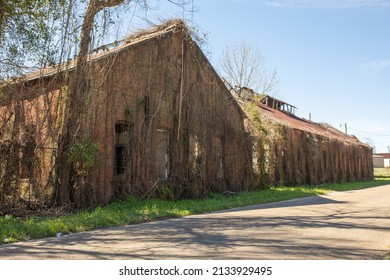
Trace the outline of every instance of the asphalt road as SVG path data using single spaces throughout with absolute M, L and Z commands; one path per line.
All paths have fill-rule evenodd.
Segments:
M 99 230 L 19 243 L 0 246 L 0 259 L 271 259 L 299 259 L 303 260 L 314 259 L 383 259 L 384 255 L 390 251 L 390 185 L 367 189 L 345 192 L 336 192 L 323 196 L 306 198 L 264 205 L 240 208 L 183 218 Z

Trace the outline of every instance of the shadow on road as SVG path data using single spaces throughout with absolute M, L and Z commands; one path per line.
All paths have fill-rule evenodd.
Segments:
M 253 217 L 218 217 L 196 216 L 189 218 L 169 220 L 138 225 L 131 225 L 114 229 L 94 231 L 68 235 L 61 238 L 51 238 L 38 241 L 32 246 L 27 243 L 17 243 L 0 247 L 0 258 L 5 259 L 10 258 L 14 255 L 24 255 L 26 259 L 33 255 L 35 259 L 49 259 L 53 258 L 78 259 L 197 259 L 204 259 L 206 254 L 208 259 L 268 259 L 271 253 L 280 257 L 288 259 L 381 259 L 384 253 L 380 251 L 374 252 L 349 246 L 346 254 L 346 247 L 330 246 L 321 245 L 321 240 L 316 241 L 312 238 L 298 239 L 282 239 L 275 235 L 267 235 L 270 229 L 274 232 L 279 228 L 337 228 L 347 230 L 352 228 L 368 229 L 376 231 L 385 230 L 390 232 L 390 227 L 368 226 L 364 221 L 382 217 L 353 216 L 359 223 L 344 223 L 341 216 L 316 216 L 308 215 L 306 216 L 284 216 L 268 218 L 259 216 Z M 339 242 L 348 245 L 349 241 L 347 237 Z M 249 251 L 238 256 L 235 251 Z M 241 230 L 250 233 L 244 235 L 238 234 Z M 241 247 L 253 247 L 248 250 L 240 250 Z M 168 248 L 169 254 L 165 254 L 164 248 Z M 229 235 L 223 233 L 229 231 Z M 118 244 L 124 244 L 118 248 Z
M 342 201 L 333 200 L 325 197 L 319 196 L 309 196 L 311 197 L 301 198 L 286 201 L 271 203 L 259 205 L 255 205 L 246 207 L 235 208 L 226 210 L 216 211 L 219 212 L 232 212 L 245 210 L 258 209 L 270 209 L 277 208 L 296 207 L 312 205 L 316 205 L 339 204 L 344 204 L 344 202 Z

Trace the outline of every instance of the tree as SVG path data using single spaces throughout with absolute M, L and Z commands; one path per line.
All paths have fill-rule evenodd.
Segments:
M 0 80 L 14 76 L 18 76 L 38 67 L 45 67 L 48 61 L 53 61 L 54 47 L 52 43 L 56 31 L 59 25 L 54 23 L 59 19 L 62 12 L 62 8 L 66 5 L 66 1 L 62 0 L 23 0 L 19 1 L 5 0 L 0 0 Z
M 104 36 L 112 34 L 113 21 L 111 16 L 116 13 L 118 21 L 126 17 L 129 10 L 111 9 L 106 8 L 131 6 L 126 4 L 132 3 L 136 5 L 140 4 L 145 10 L 151 9 L 152 3 L 159 3 L 160 0 L 47 0 L 0 0 L 0 81 L 15 77 L 19 77 L 31 71 L 55 65 L 74 58 L 76 54 L 82 54 L 81 49 L 86 50 L 80 43 L 81 33 L 81 26 L 89 22 L 94 35 L 92 39 L 92 44 L 103 44 Z M 183 10 L 190 11 L 186 7 L 194 4 L 189 0 L 167 0 L 165 1 L 183 8 Z M 92 21 L 83 20 L 93 15 Z M 108 29 L 108 24 L 111 30 L 111 34 L 106 33 Z M 83 40 L 89 45 L 91 41 Z M 116 28 L 120 29 L 119 23 Z
M 84 121 L 83 114 L 89 94 L 88 73 L 87 61 L 92 39 L 91 36 L 96 15 L 101 11 L 106 8 L 114 7 L 123 4 L 125 0 L 90 0 L 87 6 L 82 25 L 81 32 L 80 46 L 75 71 L 75 75 L 73 79 L 73 84 L 70 85 L 70 89 L 64 128 L 59 145 L 58 175 L 59 181 L 58 190 L 56 200 L 59 205 L 71 203 L 83 204 L 85 199 L 79 197 L 84 194 L 78 194 L 73 202 L 71 198 L 71 193 L 75 194 L 74 185 L 77 184 L 78 190 L 82 192 L 87 182 L 81 178 L 80 181 L 77 175 L 71 175 L 79 173 L 74 171 L 71 163 L 68 157 L 71 151 L 76 147 L 92 147 L 87 143 L 91 143 L 85 128 L 86 123 Z M 84 177 L 89 174 L 83 174 Z M 129 2 L 132 0 L 127 0 Z
M 224 52 L 220 61 L 221 76 L 233 87 L 237 87 L 239 88 L 246 87 L 251 89 L 260 94 L 276 95 L 278 88 L 278 80 L 276 71 L 268 73 L 265 66 L 265 59 L 258 47 L 253 47 L 246 41 L 242 41 L 230 47 L 228 46 Z

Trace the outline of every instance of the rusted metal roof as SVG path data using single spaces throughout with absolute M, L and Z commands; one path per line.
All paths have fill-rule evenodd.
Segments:
M 343 142 L 357 145 L 368 146 L 367 144 L 363 143 L 355 136 L 346 134 L 340 131 L 328 124 L 322 123 L 318 123 L 286 113 L 270 107 L 259 101 L 253 100 L 255 101 L 250 102 L 255 105 L 262 120 L 271 122 L 278 123 L 287 127 L 300 130 L 322 136 L 332 139 L 338 140 Z M 246 110 L 246 101 L 240 100 L 236 95 L 236 99 L 245 112 Z M 251 117 L 247 114 L 248 120 Z
M 357 144 L 366 146 L 367 145 L 361 142 L 353 135 L 348 135 L 336 129 L 330 125 L 322 123 L 318 123 L 295 116 L 290 115 L 269 107 L 264 104 L 260 102 L 257 102 L 257 105 L 261 113 L 265 115 L 272 120 L 280 123 L 292 128 L 298 129 L 319 135 L 327 137 L 333 139 L 337 139 L 341 141 L 346 142 L 353 144 Z

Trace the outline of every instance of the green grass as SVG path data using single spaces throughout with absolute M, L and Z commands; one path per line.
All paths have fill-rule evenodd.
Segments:
M 374 175 L 376 180 L 389 180 L 390 178 L 390 168 L 375 168 L 374 171 Z
M 19 218 L 8 215 L 0 217 L 0 244 L 54 236 L 59 232 L 64 234 L 75 232 L 87 231 L 99 228 L 145 222 L 155 220 L 186 216 L 237 207 L 281 201 L 310 196 L 322 195 L 334 191 L 345 191 L 366 188 L 390 183 L 390 173 L 385 173 L 390 170 L 377 171 L 375 181 L 337 184 L 329 184 L 317 186 L 273 187 L 258 191 L 241 193 L 227 196 L 220 194 L 213 194 L 210 198 L 201 200 L 186 200 L 174 201 L 150 200 L 144 201 L 134 198 L 129 198 L 125 201 L 113 203 L 103 207 L 98 207 L 93 210 L 80 212 L 56 217 L 37 217 Z

